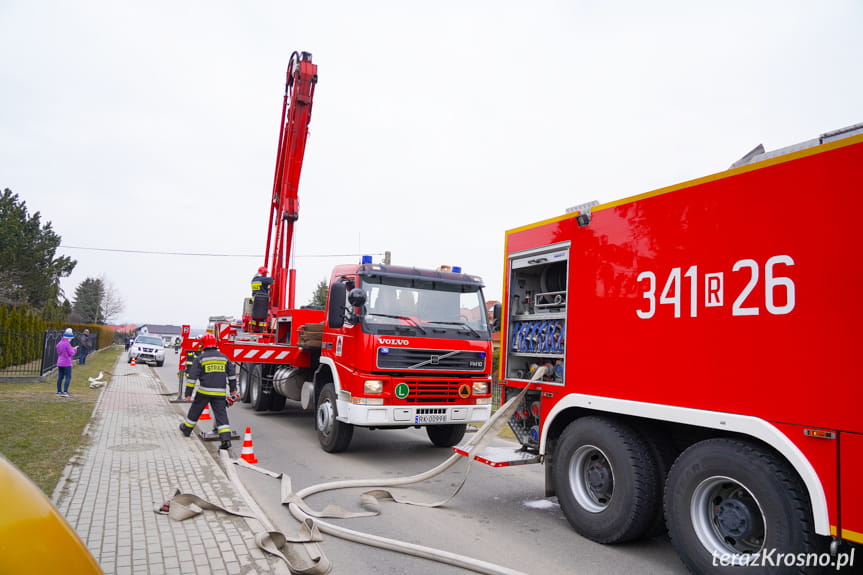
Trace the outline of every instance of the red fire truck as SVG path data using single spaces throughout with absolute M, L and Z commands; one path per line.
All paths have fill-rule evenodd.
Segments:
M 331 273 L 325 310 L 295 306 L 295 270 L 289 267 L 294 229 L 299 214 L 298 188 L 318 71 L 310 53 L 293 53 L 288 69 L 264 263 L 273 280 L 269 295 L 269 309 L 263 330 L 253 316 L 253 300 L 245 299 L 242 322 L 218 321 L 212 327 L 221 351 L 238 364 L 240 393 L 255 411 L 282 411 L 287 399 L 299 402 L 304 409 L 315 409 L 317 435 L 324 450 L 335 453 L 349 447 L 355 425 L 375 429 L 425 427 L 432 443 L 445 448 L 459 443 L 468 423 L 488 420 L 491 410 L 491 336 L 481 279 L 450 266 L 433 270 L 379 263 L 364 255 L 360 263 L 337 266 Z M 196 344 L 184 329 L 184 351 Z
M 507 398 L 529 388 L 509 424 L 523 446 L 522 460 L 545 462 L 547 493 L 556 494 L 569 523 L 579 534 L 602 543 L 624 542 L 662 531 L 664 521 L 676 550 L 693 573 L 713 573 L 743 565 L 800 569 L 816 569 L 863 542 L 863 367 L 861 356 L 863 241 L 857 231 L 863 208 L 863 129 L 863 123 L 778 151 L 754 150 L 725 172 L 610 203 L 577 207 L 567 214 L 506 232 L 501 374 Z

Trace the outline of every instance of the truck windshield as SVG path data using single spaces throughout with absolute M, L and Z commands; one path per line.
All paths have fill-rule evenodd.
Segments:
M 364 278 L 362 287 L 366 293 L 366 305 L 362 317 L 365 330 L 370 333 L 390 333 L 413 334 L 428 337 L 467 337 L 479 339 L 489 339 L 489 334 L 485 304 L 480 286 L 452 284 L 439 281 L 407 280 L 403 278 L 392 278 L 378 276 L 371 280 Z

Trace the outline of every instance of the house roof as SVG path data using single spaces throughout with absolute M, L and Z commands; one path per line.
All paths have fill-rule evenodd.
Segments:
M 147 332 L 162 335 L 182 335 L 182 326 L 150 324 L 145 324 L 138 327 L 138 332 L 142 331 L 146 326 Z

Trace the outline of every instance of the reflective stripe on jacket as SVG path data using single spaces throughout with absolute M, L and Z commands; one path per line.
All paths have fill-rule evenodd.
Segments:
M 226 396 L 226 387 L 229 387 L 231 392 L 236 391 L 236 375 L 234 363 L 215 348 L 207 348 L 196 357 L 191 366 L 187 371 L 188 383 L 187 381 L 186 396 L 191 395 L 190 383 L 192 387 L 199 381 L 198 393 L 208 396 Z
M 251 283 L 251 287 L 253 295 L 260 294 L 258 293 L 268 294 L 270 290 L 270 286 L 274 283 L 274 279 L 267 276 L 259 275 L 253 278 Z

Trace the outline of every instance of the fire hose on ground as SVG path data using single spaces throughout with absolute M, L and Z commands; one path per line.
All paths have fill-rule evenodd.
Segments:
M 468 463 L 461 481 L 452 494 L 439 501 L 429 502 L 416 501 L 383 488 L 416 484 L 440 475 L 462 460 L 463 455 L 455 453 L 435 467 L 416 475 L 398 478 L 377 478 L 335 481 L 309 486 L 294 493 L 289 476 L 264 469 L 240 459 L 231 459 L 225 450 L 221 452 L 228 475 L 249 506 L 256 512 L 252 515 L 235 512 L 214 506 L 205 507 L 247 517 L 254 517 L 264 526 L 264 531 L 256 534 L 256 542 L 261 549 L 284 560 L 293 574 L 316 575 L 329 573 L 332 566 L 318 546 L 322 533 L 359 543 L 451 565 L 480 573 L 495 575 L 524 575 L 519 571 L 478 559 L 443 550 L 357 531 L 321 520 L 325 518 L 346 518 L 379 515 L 381 500 L 390 499 L 398 503 L 424 507 L 439 507 L 456 496 L 467 481 L 474 456 L 480 451 L 498 434 L 530 388 L 529 383 L 518 395 L 507 401 L 461 449 L 466 450 Z M 297 537 L 289 537 L 273 529 L 244 487 L 231 464 L 251 469 L 281 480 L 281 501 L 300 524 Z M 311 495 L 340 489 L 377 487 L 361 495 L 362 505 L 371 511 L 361 512 L 348 512 L 331 504 L 321 511 L 313 510 L 304 500 Z M 191 495 L 178 493 L 175 497 L 182 503 L 199 499 Z M 539 380 L 546 372 L 544 365 L 533 374 L 531 381 Z M 163 507 L 162 513 L 171 505 L 169 501 Z

